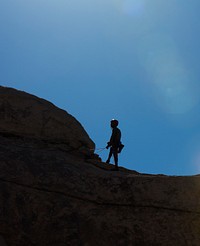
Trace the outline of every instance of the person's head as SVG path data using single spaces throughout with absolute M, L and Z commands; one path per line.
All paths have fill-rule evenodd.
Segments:
M 112 119 L 110 123 L 111 127 L 113 128 L 117 127 L 119 123 L 118 120 L 114 119 Z

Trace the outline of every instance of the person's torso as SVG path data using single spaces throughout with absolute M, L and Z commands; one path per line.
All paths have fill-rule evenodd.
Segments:
M 120 144 L 121 136 L 121 132 L 119 128 L 113 128 L 112 133 L 112 135 L 110 141 L 112 146 L 118 146 Z

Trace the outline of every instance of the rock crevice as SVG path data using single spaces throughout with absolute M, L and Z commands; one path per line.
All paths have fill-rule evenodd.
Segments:
M 150 205 L 145 205 L 135 204 L 111 203 L 107 203 L 103 201 L 91 200 L 80 196 L 76 196 L 69 193 L 68 195 L 66 192 L 62 192 L 54 190 L 49 190 L 44 188 L 29 186 L 25 184 L 15 182 L 15 181 L 0 179 L 0 182 L 8 183 L 15 186 L 20 186 L 26 189 L 29 189 L 42 192 L 52 193 L 67 197 L 71 198 L 72 199 L 83 201 L 89 203 L 90 203 L 101 206 L 126 207 L 142 208 L 146 209 L 150 209 L 167 210 L 176 212 L 181 213 L 192 213 L 198 215 L 196 216 L 200 216 L 200 212 L 195 212 L 197 211 L 179 209 L 177 208 L 165 207 Z

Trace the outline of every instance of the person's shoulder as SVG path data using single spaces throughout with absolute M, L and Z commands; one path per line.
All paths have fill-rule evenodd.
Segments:
M 116 132 L 121 132 L 121 131 L 117 126 L 115 129 Z

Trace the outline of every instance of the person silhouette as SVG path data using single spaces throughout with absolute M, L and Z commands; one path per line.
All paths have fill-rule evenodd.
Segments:
M 107 149 L 110 148 L 109 154 L 106 163 L 110 163 L 110 160 L 113 154 L 114 159 L 115 167 L 114 171 L 115 170 L 118 170 L 118 152 L 119 154 L 124 146 L 121 142 L 121 132 L 119 128 L 117 127 L 119 123 L 118 120 L 114 119 L 113 119 L 110 121 L 110 125 L 112 129 L 112 134 L 110 138 L 109 142 L 107 142 L 107 146 L 106 147 Z

